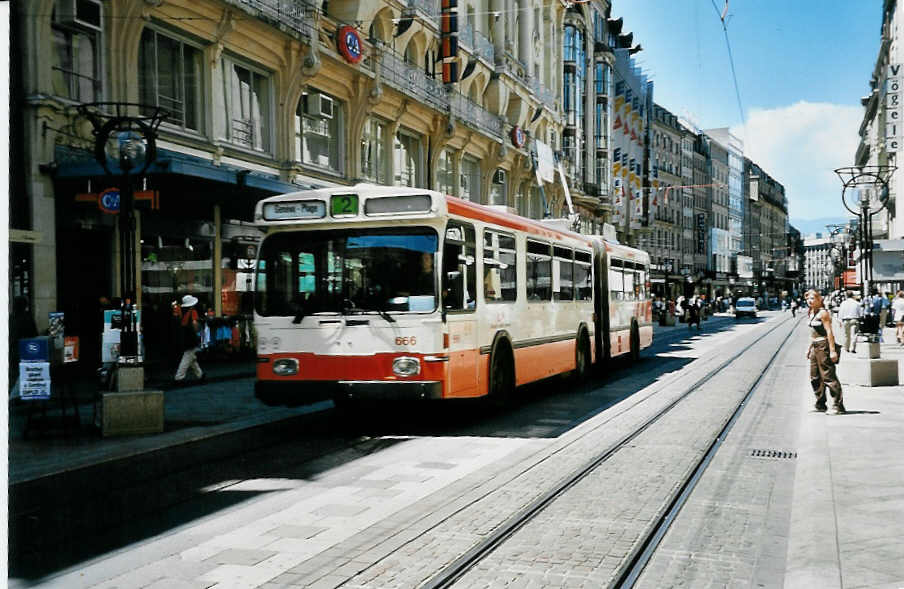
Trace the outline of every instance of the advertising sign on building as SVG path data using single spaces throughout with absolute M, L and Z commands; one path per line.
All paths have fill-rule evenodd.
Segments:
M 893 153 L 899 151 L 902 141 L 902 105 L 904 101 L 900 93 L 901 87 L 901 64 L 889 64 L 886 68 L 885 96 L 886 116 L 885 144 L 887 152 Z
M 696 217 L 696 226 L 695 230 L 696 238 L 696 254 L 706 254 L 705 223 L 705 213 L 698 213 Z

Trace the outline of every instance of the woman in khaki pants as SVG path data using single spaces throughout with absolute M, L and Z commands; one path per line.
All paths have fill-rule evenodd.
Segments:
M 808 322 L 810 341 L 807 353 L 810 363 L 810 380 L 816 398 L 815 411 L 824 411 L 830 414 L 843 414 L 845 410 L 843 402 L 841 385 L 836 375 L 835 366 L 839 359 L 831 324 L 831 314 L 824 308 L 822 296 L 817 291 L 810 289 L 806 294 L 806 300 L 809 307 Z M 828 388 L 833 400 L 833 406 L 829 409 L 826 403 L 826 388 Z

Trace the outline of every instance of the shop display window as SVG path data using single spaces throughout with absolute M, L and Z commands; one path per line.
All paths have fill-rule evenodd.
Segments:
M 251 317 L 253 313 L 253 292 L 254 266 L 261 234 L 256 228 L 248 227 L 243 224 L 224 224 L 221 262 L 222 282 L 220 289 L 222 316 L 244 316 Z
M 213 223 L 200 221 L 185 222 L 142 219 L 142 267 L 141 271 L 143 308 L 148 308 L 153 305 L 168 309 L 171 302 L 188 293 L 200 298 L 202 310 L 213 306 L 212 292 L 213 288 Z

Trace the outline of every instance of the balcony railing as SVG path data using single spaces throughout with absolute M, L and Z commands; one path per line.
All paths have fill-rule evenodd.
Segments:
M 451 108 L 451 113 L 458 119 L 479 131 L 491 134 L 498 138 L 503 138 L 503 122 L 502 118 L 488 111 L 471 100 L 466 96 L 460 93 L 451 93 L 449 97 Z
M 473 54 L 484 59 L 493 65 L 495 56 L 495 48 L 492 42 L 485 36 L 479 32 L 474 30 L 470 24 L 465 23 L 459 33 L 459 42 L 467 49 L 473 52 Z
M 390 85 L 420 101 L 424 102 L 435 109 L 446 112 L 449 108 L 449 99 L 443 84 L 428 76 L 422 69 L 415 65 L 406 63 L 402 57 L 391 51 L 384 51 L 380 63 L 382 80 Z
M 530 88 L 542 102 L 550 106 L 554 105 L 558 98 L 554 91 L 546 87 L 536 78 L 530 78 Z
M 314 4 L 304 0 L 231 0 L 236 4 L 243 7 L 248 7 L 278 24 L 284 25 L 297 32 L 305 39 L 311 41 L 314 37 L 314 17 L 317 10 Z
M 430 16 L 434 20 L 438 19 L 439 13 L 439 8 L 437 0 L 408 0 L 408 5 L 410 8 L 414 8 Z

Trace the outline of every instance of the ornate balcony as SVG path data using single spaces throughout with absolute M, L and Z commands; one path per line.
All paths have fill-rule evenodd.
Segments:
M 428 76 L 420 67 L 405 62 L 403 58 L 394 52 L 388 50 L 384 51 L 380 60 L 380 71 L 383 82 L 428 105 L 436 110 L 447 112 L 449 108 L 449 99 L 446 91 L 442 83 Z
M 472 28 L 470 24 L 465 23 L 460 30 L 459 35 L 459 41 L 462 46 L 473 54 L 485 60 L 491 64 L 494 64 L 495 56 L 495 48 L 492 42 L 485 36 Z
M 438 19 L 440 13 L 438 0 L 408 0 L 408 4 L 409 8 L 414 8 L 428 15 L 433 20 Z
M 309 42 L 314 39 L 315 33 L 313 23 L 317 9 L 314 4 L 304 0 L 230 0 L 235 4 L 246 9 L 247 11 L 280 28 L 286 27 L 299 34 L 302 39 Z
M 555 91 L 544 86 L 537 78 L 531 77 L 530 82 L 530 88 L 541 102 L 554 109 L 555 105 L 558 100 L 558 97 Z
M 474 129 L 494 136 L 500 139 L 503 137 L 504 130 L 502 118 L 488 111 L 471 100 L 466 96 L 457 92 L 449 94 L 449 99 L 451 107 L 451 112 L 453 116 Z

